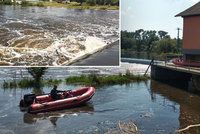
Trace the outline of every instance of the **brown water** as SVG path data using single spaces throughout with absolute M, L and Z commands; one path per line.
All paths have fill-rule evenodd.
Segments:
M 119 18 L 119 12 L 117 11 L 84 10 L 74 9 L 59 8 L 47 7 L 31 7 L 9 6 L 0 6 L 0 65 L 14 65 L 18 66 L 29 65 L 67 65 L 77 59 L 87 54 L 91 54 L 101 49 L 107 45 L 119 39 L 119 34 L 118 30 L 119 26 L 118 22 Z
M 147 82 L 133 83 L 125 85 L 117 85 L 101 87 L 98 87 L 94 96 L 85 106 L 66 110 L 47 113 L 43 113 L 35 115 L 28 114 L 25 112 L 21 112 L 18 106 L 20 99 L 24 94 L 32 92 L 43 92 L 48 93 L 51 89 L 51 87 L 45 87 L 38 89 L 34 88 L 30 89 L 6 89 L 0 88 L 0 132 L 4 134 L 6 133 L 13 134 L 30 133 L 28 134 L 37 133 L 47 133 L 52 134 L 56 133 L 60 134 L 71 133 L 77 134 L 78 133 L 88 134 L 93 133 L 104 133 L 118 130 L 118 122 L 121 121 L 125 122 L 132 121 L 138 126 L 140 132 L 146 134 L 157 134 L 174 133 L 179 129 L 187 127 L 188 125 L 200 123 L 200 97 L 177 88 L 151 80 Z M 89 72 L 88 70 L 80 69 L 79 71 L 53 68 L 49 70 L 45 76 L 46 79 L 53 75 L 58 78 L 64 78 L 69 75 Z M 11 71 L 18 71 L 14 69 L 2 69 L 0 76 L 0 82 L 2 85 L 6 75 L 7 80 L 13 80 L 12 75 L 8 75 Z M 67 85 L 63 83 L 59 85 L 59 89 L 73 89 L 79 86 Z M 193 134 L 200 133 L 200 128 L 196 127 L 183 132 Z M 97 70 L 92 70 L 100 73 L 107 73 L 104 68 Z

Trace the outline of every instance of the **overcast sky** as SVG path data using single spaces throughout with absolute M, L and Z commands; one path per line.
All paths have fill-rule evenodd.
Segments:
M 182 29 L 183 25 L 183 21 L 182 17 L 174 17 L 174 16 L 188 8 L 197 3 L 200 0 L 121 0 L 121 29 L 124 30 L 130 31 L 134 31 L 138 29 L 153 30 L 163 30 L 168 32 L 171 37 L 177 37 L 177 30 L 176 30 L 178 27 Z M 180 37 L 182 38 L 182 30 L 181 33 Z

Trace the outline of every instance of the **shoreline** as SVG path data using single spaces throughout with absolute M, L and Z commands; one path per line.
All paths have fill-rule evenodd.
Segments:
M 119 6 L 102 5 L 96 5 L 92 6 L 88 5 L 72 5 L 63 3 L 53 2 L 42 2 L 38 1 L 40 2 L 27 2 L 27 4 L 26 5 L 18 4 L 13 4 L 15 3 L 8 4 L 0 3 L 0 6 L 14 6 L 29 7 L 54 7 L 61 8 L 74 9 L 89 10 L 105 10 L 109 11 L 113 10 L 115 11 L 119 11 Z

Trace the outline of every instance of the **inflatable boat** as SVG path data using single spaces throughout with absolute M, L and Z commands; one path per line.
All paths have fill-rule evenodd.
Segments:
M 74 90 L 67 90 L 61 93 L 59 93 L 61 99 L 57 100 L 53 100 L 50 94 L 41 95 L 37 96 L 34 94 L 28 94 L 24 95 L 24 100 L 23 98 L 20 102 L 20 107 L 27 107 L 28 109 L 28 113 L 32 113 L 34 114 L 44 112 L 54 111 L 64 109 L 75 107 L 79 106 L 85 103 L 91 99 L 95 93 L 95 88 L 93 87 L 83 87 L 85 88 L 81 88 Z
M 184 66 L 196 67 L 200 67 L 200 62 L 196 62 L 183 60 L 178 58 L 174 59 L 173 58 L 172 63 L 174 63 L 175 65 Z

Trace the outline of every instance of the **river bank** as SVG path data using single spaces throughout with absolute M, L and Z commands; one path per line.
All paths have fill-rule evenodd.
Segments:
M 84 4 L 80 5 L 80 3 L 73 2 L 67 3 L 58 2 L 52 1 L 53 2 L 44 1 L 36 2 L 38 1 L 34 2 L 34 1 L 32 2 L 28 1 L 17 3 L 16 4 L 8 1 L 9 2 L 1 2 L 0 5 L 7 5 L 20 6 L 20 5 L 24 7 L 32 6 L 41 7 L 56 7 L 60 8 L 77 9 L 82 9 L 82 10 L 86 9 L 93 10 L 119 10 L 119 6 L 103 5 L 94 5 L 92 6 L 88 4 Z

